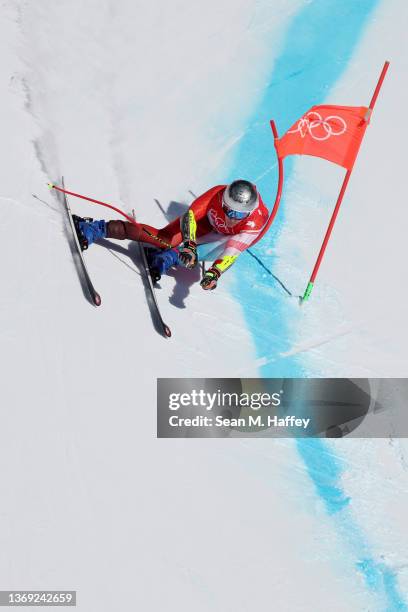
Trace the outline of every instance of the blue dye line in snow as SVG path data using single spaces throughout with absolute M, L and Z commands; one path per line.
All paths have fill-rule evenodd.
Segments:
M 229 180 L 239 177 L 253 179 L 258 176 L 257 184 L 266 202 L 273 202 L 275 196 L 277 172 L 269 171 L 276 163 L 272 137 L 269 127 L 269 119 L 274 118 L 281 134 L 312 105 L 322 103 L 347 66 L 371 13 L 378 4 L 378 0 L 314 0 L 306 3 L 290 23 L 263 98 L 236 152 Z M 382 562 L 375 560 L 370 553 L 369 545 L 349 509 L 350 500 L 345 494 L 340 481 L 342 472 L 340 464 L 323 440 L 298 440 L 297 446 L 310 477 L 329 514 L 336 520 L 345 544 L 356 560 L 355 567 L 364 576 L 367 587 L 385 604 L 387 612 L 402 612 L 408 610 L 407 605 L 399 591 L 396 574 Z M 240 283 L 234 291 L 243 309 L 248 327 L 254 338 L 259 356 L 278 354 L 290 347 L 290 317 L 295 317 L 297 306 L 277 290 L 273 297 L 260 286 L 254 290 L 250 283 Z M 262 375 L 280 377 L 306 375 L 300 358 L 293 356 L 268 365 L 262 369 Z M 261 256 L 269 268 L 273 268 L 273 255 L 266 256 L 265 251 L 273 248 L 277 233 L 283 225 L 286 200 L 284 195 L 278 216 L 271 231 L 256 248 L 256 254 Z M 240 259 L 240 274 L 251 280 L 259 274 L 258 264 L 250 256 Z M 285 161 L 286 180 L 292 171 L 291 159 Z
M 298 451 L 304 462 L 309 475 L 328 512 L 332 517 L 344 542 L 355 559 L 356 570 L 361 573 L 369 590 L 385 603 L 382 608 L 388 612 L 406 612 L 408 608 L 407 604 L 399 589 L 396 573 L 383 561 L 379 561 L 374 558 L 367 540 L 353 516 L 349 506 L 350 498 L 346 496 L 341 486 L 340 481 L 343 471 L 340 460 L 333 453 L 326 442 L 320 439 L 302 440 L 298 438 L 297 443 Z

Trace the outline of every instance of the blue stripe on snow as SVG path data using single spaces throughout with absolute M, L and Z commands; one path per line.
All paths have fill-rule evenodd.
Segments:
M 297 444 L 298 451 L 304 462 L 309 475 L 329 514 L 333 516 L 333 519 L 345 545 L 355 560 L 355 567 L 362 575 L 369 590 L 381 600 L 381 609 L 391 612 L 406 612 L 408 607 L 399 589 L 396 574 L 384 561 L 379 561 L 374 558 L 366 537 L 353 516 L 349 506 L 350 498 L 345 496 L 340 480 L 343 472 L 340 460 L 334 455 L 326 442 L 320 439 L 304 440 L 298 439 Z
M 272 202 L 275 196 L 277 172 L 272 138 L 268 123 L 270 118 L 276 119 L 278 130 L 282 133 L 313 104 L 322 103 L 347 66 L 367 22 L 379 0 L 310 0 L 297 14 L 289 26 L 270 80 L 265 87 L 265 94 L 237 150 L 229 180 L 239 177 L 255 179 L 266 202 Z M 319 440 L 298 440 L 298 449 L 316 489 L 328 512 L 338 524 L 346 549 L 353 554 L 356 569 L 364 576 L 367 587 L 383 602 L 388 612 L 401 612 L 408 609 L 398 589 L 396 575 L 387 565 L 372 558 L 365 536 L 350 512 L 350 501 L 341 486 L 342 469 L 339 460 L 334 457 L 326 442 Z M 265 287 L 267 276 L 255 287 L 250 283 L 261 274 L 258 264 L 248 256 L 242 256 L 239 266 L 240 283 L 233 289 L 243 309 L 248 326 L 254 337 L 258 356 L 278 354 L 290 347 L 290 318 L 296 316 L 297 305 L 282 294 L 278 286 Z M 265 366 L 262 371 L 263 376 L 285 377 L 306 375 L 298 357 L 290 357 Z M 284 196 L 277 220 L 269 233 L 255 250 L 270 268 L 275 264 L 273 249 L 277 231 L 282 227 L 286 202 Z M 286 178 L 291 174 L 291 163 L 285 163 Z M 265 254 L 271 248 L 271 255 Z M 355 103 L 365 103 L 358 99 Z
M 336 514 L 350 503 L 350 498 L 345 496 L 344 492 L 338 484 L 342 473 L 340 462 L 330 453 L 326 443 L 319 439 L 315 440 L 298 440 L 298 450 L 307 468 L 309 474 L 319 494 L 322 498 L 329 514 Z

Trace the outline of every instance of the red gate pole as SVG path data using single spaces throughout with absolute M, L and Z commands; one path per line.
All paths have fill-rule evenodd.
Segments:
M 319 268 L 325 253 L 326 248 L 328 243 L 346 190 L 352 171 L 352 169 L 346 171 L 346 173 L 333 213 L 331 218 L 321 247 L 314 267 L 309 281 L 300 303 L 301 304 L 306 301 L 310 297 Z M 382 85 L 389 66 L 389 61 L 386 60 L 379 78 L 366 115 L 364 119 L 368 123 L 379 94 Z
M 250 245 L 252 247 L 258 242 L 259 242 L 269 229 L 278 211 L 281 199 L 284 179 L 284 173 L 283 160 L 278 155 L 278 170 L 279 174 L 277 191 L 275 200 L 273 208 L 267 222 L 258 236 Z M 271 119 L 270 124 L 274 138 L 275 149 L 276 151 L 276 143 L 278 139 L 278 134 L 275 122 Z

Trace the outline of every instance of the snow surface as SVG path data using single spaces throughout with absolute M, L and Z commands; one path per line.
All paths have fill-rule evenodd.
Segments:
M 380 585 L 366 585 L 375 572 L 358 571 L 355 563 L 380 559 L 404 596 L 408 591 L 405 529 L 407 450 L 402 441 L 349 441 L 328 447 L 326 461 L 341 461 L 343 494 L 351 497 L 347 517 L 329 512 L 305 450 L 287 441 L 249 440 L 156 440 L 155 387 L 157 376 L 256 376 L 260 365 L 277 355 L 260 355 L 235 290 L 236 275 L 229 274 L 214 294 L 206 294 L 183 273 L 164 281 L 160 296 L 164 317 L 175 333 L 171 342 L 159 337 L 152 328 L 134 246 L 122 242 L 92 249 L 86 255 L 104 306 L 95 310 L 83 297 L 71 255 L 60 201 L 45 186 L 64 174 L 67 187 L 114 203 L 155 225 L 166 222 L 156 200 L 171 217 L 187 206 L 194 194 L 226 179 L 235 149 L 246 133 L 254 107 L 262 97 L 287 27 L 308 1 L 220 0 L 216 3 L 86 0 L 29 2 L 10 0 L 3 2 L 0 20 L 0 115 L 3 152 L 0 170 L 1 241 L 3 250 L 1 309 L 1 432 L 0 589 L 78 589 L 78 609 L 89 612 L 117 610 L 259 610 L 368 611 L 405 608 Z M 406 212 L 402 205 L 403 156 L 390 153 L 402 145 L 390 123 L 404 103 L 406 6 L 402 1 L 388 0 L 378 7 L 347 71 L 330 96 L 336 102 L 365 103 L 386 53 L 393 63 L 350 188 L 347 203 L 315 290 L 316 297 L 287 341 L 289 351 L 304 347 L 304 371 L 320 375 L 406 375 L 403 311 Z M 313 248 L 320 206 L 332 200 L 333 176 L 298 164 L 287 188 L 295 201 L 319 202 L 307 219 L 299 207 L 286 207 L 284 228 L 276 245 L 280 257 L 275 270 L 301 290 Z M 370 295 L 368 290 L 388 270 L 395 293 Z M 71 206 L 83 215 L 105 216 L 105 211 L 72 199 Z M 357 223 L 366 231 L 373 248 L 362 258 Z M 380 167 L 395 186 L 392 201 L 388 200 L 389 181 L 380 181 Z M 385 199 L 392 208 L 391 220 L 383 215 Z M 377 155 L 392 134 L 386 157 Z M 366 291 L 357 291 L 365 274 Z M 371 204 L 378 213 L 367 218 Z

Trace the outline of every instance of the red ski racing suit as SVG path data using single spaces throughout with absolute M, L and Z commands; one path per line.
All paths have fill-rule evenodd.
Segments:
M 177 247 L 181 244 L 188 245 L 194 250 L 197 243 L 205 243 L 220 239 L 221 235 L 225 235 L 225 242 L 222 253 L 215 261 L 209 271 L 214 274 L 215 284 L 221 274 L 227 270 L 244 250 L 248 248 L 258 235 L 268 219 L 269 213 L 260 196 L 258 206 L 244 219 L 240 220 L 230 219 L 224 212 L 222 202 L 223 195 L 226 185 L 219 185 L 210 189 L 195 200 L 183 216 L 174 220 L 162 229 L 157 229 L 148 225 L 140 223 L 134 224 L 119 220 L 107 222 L 107 238 L 141 241 L 162 249 L 167 249 Z

